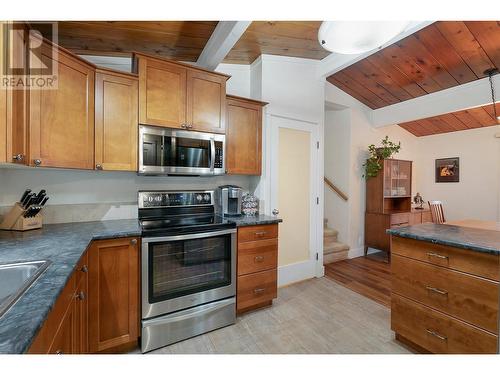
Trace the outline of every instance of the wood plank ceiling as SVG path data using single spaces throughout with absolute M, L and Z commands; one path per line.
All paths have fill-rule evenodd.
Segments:
M 328 77 L 328 81 L 371 108 L 376 109 L 483 78 L 485 69 L 500 67 L 500 21 L 439 21 Z
M 103 21 L 59 21 L 58 26 L 59 44 L 77 54 L 117 56 L 130 56 L 133 51 L 137 51 L 183 61 L 196 61 L 201 53 L 217 24 L 218 21 Z M 33 24 L 33 28 L 38 28 L 37 24 Z M 41 29 L 42 34 L 46 31 Z
M 254 21 L 248 28 L 226 57 L 224 62 L 229 63 L 246 64 L 250 64 L 262 54 L 266 54 L 314 59 L 320 60 L 330 54 L 329 52 L 322 48 L 318 41 L 318 31 L 322 21 Z
M 83 54 L 115 56 L 129 56 L 133 51 L 137 51 L 183 61 L 196 61 L 218 23 L 217 21 L 93 21 L 59 21 L 58 26 L 59 44 L 67 49 L 79 54 Z M 262 53 L 285 56 L 321 59 L 330 54 L 318 44 L 317 35 L 321 21 L 254 21 L 249 27 L 227 56 L 224 61 L 228 63 L 250 64 Z M 38 24 L 33 24 L 33 28 L 39 28 Z M 42 34 L 48 30 L 41 29 Z
M 493 105 L 490 105 L 464 110 L 454 112 L 424 119 L 398 124 L 403 128 L 417 137 L 459 131 L 497 125 L 494 114 Z

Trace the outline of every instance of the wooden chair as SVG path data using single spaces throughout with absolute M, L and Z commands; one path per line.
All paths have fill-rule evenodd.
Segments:
M 441 224 L 445 223 L 445 219 L 444 215 L 443 206 L 441 201 L 428 201 L 428 204 L 430 209 L 432 220 L 432 222 L 437 224 Z

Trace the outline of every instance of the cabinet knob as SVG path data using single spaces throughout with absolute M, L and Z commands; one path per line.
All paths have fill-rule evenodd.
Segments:
M 96 169 L 99 170 L 103 170 L 102 164 L 96 164 Z
M 41 159 L 34 159 L 34 161 L 33 161 L 35 166 L 40 166 L 42 162 Z
M 137 239 L 133 238 L 135 239 L 131 239 L 130 243 L 133 245 L 136 245 L 137 243 Z
M 24 155 L 22 154 L 16 154 L 18 155 L 14 155 L 12 159 L 15 161 L 23 161 L 24 159 Z
M 183 129 L 187 128 L 187 125 L 186 124 L 181 124 L 181 128 L 185 128 Z
M 187 125 L 188 130 L 189 129 L 192 129 L 194 127 L 192 126 L 194 125 L 191 124 Z
M 273 209 L 272 212 L 273 215 L 276 216 L 279 214 L 279 210 L 277 209 Z
M 55 354 L 59 355 L 63 354 L 63 351 L 59 349 L 60 350 L 56 350 L 55 353 Z
M 264 292 L 265 290 L 265 288 L 257 288 L 255 289 L 254 290 L 254 294 L 260 294 Z
M 80 270 L 82 272 L 87 273 L 88 271 L 88 267 L 87 265 L 83 265 Z
M 76 294 L 76 298 L 80 300 L 85 300 L 85 296 L 86 297 L 84 292 L 82 291 L 81 291 Z
M 257 256 L 254 258 L 255 262 L 261 263 L 259 262 L 261 262 L 265 259 L 264 258 L 263 256 Z

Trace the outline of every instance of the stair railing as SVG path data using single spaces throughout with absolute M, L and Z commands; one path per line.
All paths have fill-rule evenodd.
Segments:
M 324 180 L 325 184 L 341 198 L 345 201 L 348 201 L 348 196 L 343 192 L 325 176 L 324 175 Z

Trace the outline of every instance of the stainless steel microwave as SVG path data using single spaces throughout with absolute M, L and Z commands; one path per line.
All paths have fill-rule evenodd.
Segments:
M 196 176 L 225 174 L 225 135 L 182 130 L 140 125 L 139 130 L 139 174 L 154 175 L 164 174 L 169 175 L 189 175 Z

